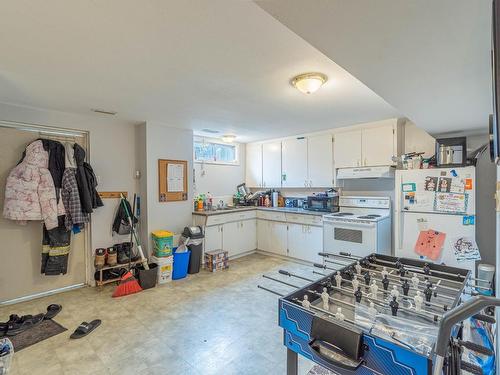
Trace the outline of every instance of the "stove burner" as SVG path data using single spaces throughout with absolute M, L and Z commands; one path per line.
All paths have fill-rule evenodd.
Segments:
M 331 215 L 334 216 L 351 216 L 354 214 L 346 212 L 340 212 L 342 213 L 338 213 Z

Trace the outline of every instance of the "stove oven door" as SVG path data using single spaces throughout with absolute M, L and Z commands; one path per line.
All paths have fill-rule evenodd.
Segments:
M 377 231 L 376 222 L 351 222 L 334 219 L 332 220 L 324 218 L 323 234 L 324 252 L 334 253 L 347 252 L 362 257 L 367 256 L 377 251 Z

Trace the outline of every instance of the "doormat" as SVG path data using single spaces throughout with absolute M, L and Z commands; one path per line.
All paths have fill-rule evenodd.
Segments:
M 318 365 L 314 365 L 314 367 L 309 371 L 307 375 L 336 375 L 336 373 L 330 371 Z
M 8 338 L 12 343 L 14 347 L 14 352 L 16 352 L 35 344 L 49 338 L 61 333 L 68 329 L 64 327 L 58 323 L 52 320 L 44 320 L 39 324 L 34 327 L 16 335 Z

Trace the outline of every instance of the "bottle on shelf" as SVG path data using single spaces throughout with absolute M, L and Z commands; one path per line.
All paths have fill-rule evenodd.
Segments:
M 271 202 L 268 194 L 266 194 L 264 202 L 264 206 L 266 207 L 270 207 L 271 206 Z

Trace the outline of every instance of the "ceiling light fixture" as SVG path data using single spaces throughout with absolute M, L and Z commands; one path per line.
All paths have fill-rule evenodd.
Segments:
M 329 79 L 325 74 L 314 72 L 311 73 L 306 73 L 295 76 L 291 81 L 291 83 L 296 89 L 305 94 L 310 94 L 315 92 Z
M 217 130 L 207 128 L 203 128 L 205 129 L 202 129 L 202 131 L 207 133 L 216 134 L 220 132 Z
M 236 136 L 231 134 L 225 134 L 227 135 L 223 135 L 222 138 L 223 141 L 228 143 L 232 143 L 236 138 Z

